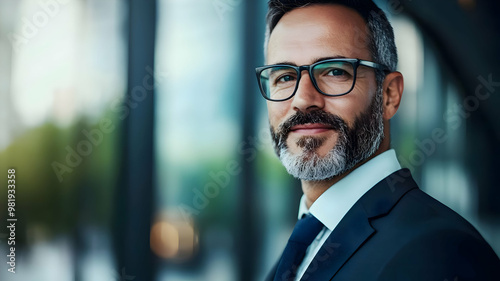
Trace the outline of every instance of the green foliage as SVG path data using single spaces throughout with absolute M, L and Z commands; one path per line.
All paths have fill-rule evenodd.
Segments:
M 80 120 L 67 128 L 60 128 L 51 123 L 47 123 L 41 126 L 30 130 L 13 141 L 10 146 L 0 152 L 0 171 L 4 172 L 3 181 L 7 182 L 7 169 L 16 168 L 16 210 L 18 241 L 21 245 L 25 243 L 26 233 L 48 238 L 58 234 L 72 232 L 80 224 L 101 225 L 110 223 L 113 207 L 113 196 L 117 180 L 119 158 L 118 154 L 119 142 L 119 124 L 115 122 L 116 129 L 107 134 L 103 134 L 102 141 L 92 147 L 92 152 L 87 156 L 83 156 L 80 164 L 74 167 L 70 167 L 66 160 L 68 153 L 67 147 L 76 150 L 78 144 L 87 139 L 82 130 L 90 130 L 98 128 L 98 123 L 90 124 L 84 120 Z M 53 162 L 57 162 L 71 169 L 71 172 L 63 173 L 61 182 L 53 168 Z M 0 212 L 0 219 L 5 221 L 8 215 L 3 203 Z M 0 184 L 0 193 L 6 195 L 8 190 L 6 184 Z

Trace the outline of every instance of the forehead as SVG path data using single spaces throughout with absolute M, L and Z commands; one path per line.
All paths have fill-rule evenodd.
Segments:
M 267 63 L 271 64 L 284 62 L 288 62 L 296 64 L 309 64 L 320 58 L 339 57 L 344 57 L 366 59 L 371 59 L 367 43 L 368 33 L 365 21 L 355 10 L 341 5 L 327 4 L 316 4 L 300 8 L 297 8 L 285 14 L 280 20 L 270 35 L 267 53 Z

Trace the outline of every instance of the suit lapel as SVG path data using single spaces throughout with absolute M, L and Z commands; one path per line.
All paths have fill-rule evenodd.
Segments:
M 369 239 L 375 232 L 370 223 L 370 219 L 382 216 L 387 215 L 405 193 L 417 187 L 416 183 L 414 182 L 408 169 L 402 169 L 392 174 L 377 184 L 359 199 L 347 213 L 327 239 L 307 269 L 301 280 L 330 280 L 365 241 Z
M 304 274 L 301 280 L 329 280 L 359 247 L 366 240 L 375 232 L 370 225 L 363 210 L 360 206 L 354 206 L 341 221 L 328 238 L 320 249 Z

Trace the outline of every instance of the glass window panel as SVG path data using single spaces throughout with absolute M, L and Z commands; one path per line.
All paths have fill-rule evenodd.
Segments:
M 157 202 L 158 214 L 157 221 L 167 221 L 173 215 L 191 214 L 198 239 L 195 246 L 198 250 L 187 255 L 183 261 L 174 262 L 182 255 L 181 251 L 174 251 L 171 259 L 165 259 L 165 266 L 159 269 L 158 280 L 237 280 L 237 271 L 234 232 L 237 204 L 234 199 L 237 193 L 239 156 L 237 149 L 241 134 L 239 109 L 241 104 L 242 80 L 242 42 L 241 37 L 243 8 L 240 1 L 183 1 L 163 0 L 159 4 L 159 16 L 155 67 L 159 71 L 168 73 L 168 78 L 157 87 L 156 122 L 156 143 L 158 178 Z
M 17 280 L 110 280 L 119 270 L 115 269 L 111 238 L 112 197 L 117 178 L 118 157 L 117 149 L 119 124 L 112 106 L 123 97 L 126 85 L 126 46 L 123 32 L 125 13 L 123 1 L 115 0 L 35 1 L 31 0 L 13 1 L 1 0 L 0 6 L 0 168 L 3 172 L 9 167 L 15 168 L 18 173 L 18 220 L 22 222 L 17 229 L 16 254 L 18 262 L 22 264 L 16 274 Z M 103 120 L 111 122 L 112 130 L 103 132 L 100 125 Z M 0 273 L 0 280 L 11 280 L 12 274 L 3 269 Z M 7 252 L 3 238 L 4 231 L 0 231 L 0 252 Z M 6 214 L 2 209 L 0 217 L 4 222 Z M 5 186 L 0 184 L 0 191 L 6 194 Z

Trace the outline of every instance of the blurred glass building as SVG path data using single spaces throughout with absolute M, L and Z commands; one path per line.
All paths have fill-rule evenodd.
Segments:
M 16 275 L 8 272 L 8 229 L 0 227 L 1 280 L 36 280 L 41 281 L 184 280 L 262 280 L 280 255 L 294 225 L 301 193 L 300 183 L 288 175 L 272 151 L 265 102 L 256 87 L 254 68 L 264 64 L 263 47 L 266 1 L 218 0 L 0 0 L 0 174 L 0 222 L 7 223 L 7 169 L 16 169 Z M 500 255 L 500 191 L 497 186 L 500 151 L 500 116 L 497 109 L 500 104 L 500 25 L 498 1 L 454 0 L 434 1 L 376 0 L 387 13 L 395 29 L 400 62 L 398 67 L 406 79 L 402 104 L 392 123 L 392 142 L 402 166 L 410 168 L 421 188 L 469 220 Z

